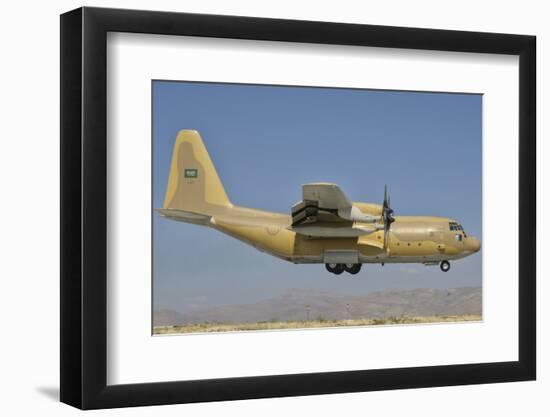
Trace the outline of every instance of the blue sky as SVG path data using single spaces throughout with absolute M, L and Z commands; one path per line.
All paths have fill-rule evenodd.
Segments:
M 177 132 L 182 129 L 195 129 L 200 132 L 231 201 L 238 205 L 288 213 L 292 205 L 301 199 L 301 184 L 324 181 L 337 183 L 351 200 L 382 203 L 384 184 L 388 184 L 395 215 L 432 215 L 456 218 L 467 232 L 481 239 L 482 185 L 482 95 L 384 91 L 376 90 L 153 81 L 153 207 L 162 207 L 173 145 Z M 443 273 L 438 268 L 419 265 L 365 265 L 360 273 L 353 277 L 347 274 L 337 277 L 326 272 L 323 265 L 294 265 L 269 256 L 212 229 L 166 220 L 153 213 L 153 287 L 155 309 L 167 308 L 181 311 L 220 304 L 253 302 L 298 288 L 350 294 L 362 294 L 388 288 L 446 288 L 481 285 L 481 252 L 452 264 L 451 272 Z

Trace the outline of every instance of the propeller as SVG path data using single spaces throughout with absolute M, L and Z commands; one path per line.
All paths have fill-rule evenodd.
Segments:
M 394 217 L 391 215 L 395 212 L 390 206 L 390 199 L 389 195 L 387 191 L 387 185 L 385 185 L 383 206 L 382 213 L 382 218 L 384 226 L 384 248 L 387 248 L 388 242 L 388 237 L 391 224 L 395 221 Z

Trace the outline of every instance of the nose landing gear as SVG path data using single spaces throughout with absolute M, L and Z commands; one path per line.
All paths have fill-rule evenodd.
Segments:
M 441 271 L 446 272 L 448 272 L 450 270 L 450 266 L 451 267 L 449 262 L 445 260 L 440 263 L 440 267 Z
M 362 264 L 359 263 L 355 264 L 338 264 L 329 263 L 325 264 L 327 271 L 328 271 L 334 274 L 339 275 L 343 273 L 345 271 L 353 275 L 357 274 L 361 269 L 362 265 Z

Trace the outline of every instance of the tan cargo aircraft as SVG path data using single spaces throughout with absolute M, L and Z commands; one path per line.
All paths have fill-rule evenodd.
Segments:
M 229 200 L 199 133 L 194 130 L 180 130 L 175 142 L 163 208 L 157 209 L 160 214 L 168 219 L 212 227 L 274 256 L 295 263 L 324 263 L 328 271 L 337 274 L 343 273 L 358 274 L 363 263 L 421 263 L 427 265 L 439 265 L 442 271 L 447 272 L 450 268 L 449 261 L 463 258 L 480 250 L 480 242 L 474 237 L 468 236 L 458 222 L 449 218 L 420 216 L 394 216 L 386 189 L 382 205 L 350 201 L 337 185 L 329 183 L 311 183 L 302 186 L 302 200 L 292 207 L 290 215 L 237 206 Z

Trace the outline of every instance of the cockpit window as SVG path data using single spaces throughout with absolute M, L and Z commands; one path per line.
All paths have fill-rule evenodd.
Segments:
M 463 227 L 459 224 L 455 222 L 450 222 L 449 225 L 449 230 L 454 231 L 463 231 Z
M 461 231 L 464 237 L 466 237 L 467 236 L 463 228 L 459 223 L 453 222 L 449 222 L 449 230 L 452 231 Z

